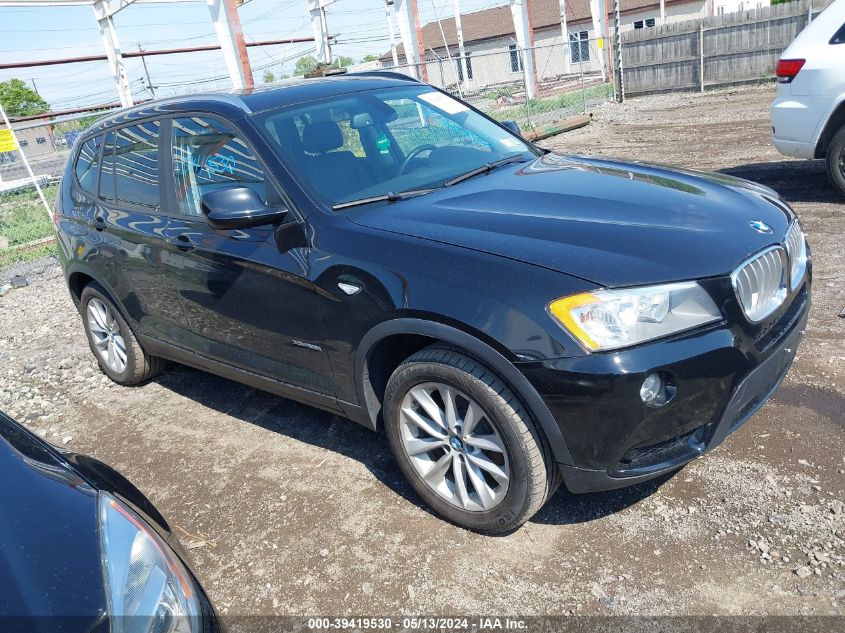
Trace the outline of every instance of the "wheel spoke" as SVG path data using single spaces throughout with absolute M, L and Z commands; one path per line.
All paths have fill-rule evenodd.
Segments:
M 504 453 L 504 449 L 497 440 L 499 439 L 494 435 L 479 435 L 477 436 L 467 436 L 463 438 L 465 443 L 478 449 L 483 450 L 494 451 L 500 453 Z
M 467 437 L 472 434 L 477 424 L 483 416 L 480 408 L 474 402 L 470 402 L 463 420 L 461 432 L 463 437 Z
M 103 337 L 95 339 L 95 346 L 100 350 L 105 351 L 109 343 L 108 337 Z
M 486 482 L 482 474 L 478 468 L 468 464 L 466 471 L 479 499 L 480 505 L 485 509 L 491 508 L 494 502 L 494 496 Z
M 437 404 L 432 398 L 429 392 L 421 387 L 418 387 L 411 390 L 410 395 L 425 411 L 428 416 L 432 421 L 443 429 L 444 433 L 448 433 L 448 427 L 444 419 L 443 412 Z
M 436 461 L 429 471 L 424 476 L 425 480 L 430 484 L 437 486 L 443 481 L 452 463 L 452 455 L 448 453 L 444 453 L 444 455 Z
M 406 407 L 401 410 L 402 415 L 410 422 L 432 437 L 444 441 L 447 435 L 438 428 L 429 420 L 420 415 L 420 414 L 409 407 Z
M 452 455 L 452 467 L 455 480 L 455 485 L 458 498 L 462 506 L 466 509 L 468 508 L 470 501 L 465 476 L 466 478 L 466 469 L 460 455 L 456 453 Z
M 446 446 L 445 442 L 441 439 L 413 438 L 405 440 L 405 447 L 409 456 L 414 456 L 426 453 L 437 448 Z
M 457 432 L 457 414 L 454 390 L 449 387 L 445 386 L 438 389 L 444 402 L 445 408 L 445 415 L 447 428 L 450 432 L 455 433 Z
M 471 464 L 488 472 L 500 483 L 507 482 L 509 478 L 506 472 L 499 466 L 482 454 L 467 454 L 467 457 Z
M 115 355 L 115 346 L 113 341 L 109 341 L 108 346 L 108 352 L 107 361 L 109 365 L 114 370 L 116 366 Z

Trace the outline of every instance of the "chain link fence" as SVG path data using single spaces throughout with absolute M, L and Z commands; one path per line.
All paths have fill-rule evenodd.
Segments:
M 17 275 L 25 275 L 32 263 L 54 254 L 55 242 L 51 217 L 48 210 L 56 196 L 57 184 L 64 169 L 73 139 L 56 133 L 53 125 L 39 124 L 18 127 L 14 126 L 14 137 L 7 126 L 0 127 L 0 286 Z M 24 159 L 29 163 L 34 179 L 30 174 Z M 40 196 L 36 182 L 44 195 L 44 201 Z
M 425 63 L 383 67 L 378 70 L 398 72 L 420 79 L 463 99 L 497 120 L 514 120 L 524 132 L 530 132 L 587 112 L 592 108 L 614 98 L 613 86 L 602 69 L 605 50 L 600 40 L 587 38 L 585 31 L 583 39 L 573 39 L 567 46 L 559 42 L 522 49 L 513 44 L 505 48 L 500 44 L 497 50 L 470 50 L 462 60 L 456 50 L 450 50 L 449 54 L 428 50 Z

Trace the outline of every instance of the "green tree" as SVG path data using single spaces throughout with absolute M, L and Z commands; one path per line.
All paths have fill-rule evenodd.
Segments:
M 345 68 L 351 66 L 355 63 L 353 57 L 343 56 L 341 55 L 336 58 L 333 65 L 340 68 Z
M 32 89 L 23 81 L 19 79 L 12 79 L 0 83 L 0 101 L 8 116 L 24 116 L 40 114 L 49 111 L 49 105 L 37 92 Z
M 266 83 L 271 83 L 275 81 L 275 77 L 274 73 L 270 70 L 265 70 L 264 74 L 263 75 L 263 82 Z
M 379 60 L 380 56 L 373 54 L 367 54 L 362 58 L 362 62 L 374 62 Z
M 316 70 L 319 61 L 314 57 L 309 55 L 307 56 L 301 57 L 296 61 L 294 73 L 295 75 L 300 76 L 307 74 Z

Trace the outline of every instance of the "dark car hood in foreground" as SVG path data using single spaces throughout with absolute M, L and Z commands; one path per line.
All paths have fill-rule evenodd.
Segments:
M 14 630 L 16 618 L 24 618 L 29 631 L 53 630 L 56 621 L 41 616 L 71 617 L 75 630 L 89 631 L 105 611 L 106 601 L 102 576 L 97 517 L 97 499 L 95 490 L 39 440 L 0 413 L 0 549 L 0 620 Z
M 503 167 L 459 185 L 403 202 L 351 210 L 348 218 L 360 225 L 448 243 L 534 264 L 610 287 L 704 278 L 727 274 L 754 252 L 783 240 L 793 213 L 769 188 L 728 176 L 676 170 L 655 166 L 550 154 L 528 164 Z M 749 227 L 752 220 L 760 220 L 772 227 L 772 234 L 762 234 Z

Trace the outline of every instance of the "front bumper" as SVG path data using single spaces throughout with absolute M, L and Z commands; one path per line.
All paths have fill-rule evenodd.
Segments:
M 810 276 L 771 320 L 752 329 L 735 325 L 742 322 L 732 318 L 698 332 L 621 351 L 522 364 L 518 366 L 544 400 L 561 429 L 572 462 L 560 464 L 565 483 L 571 492 L 588 492 L 617 488 L 645 481 L 674 470 L 719 445 L 731 433 L 736 430 L 762 406 L 787 374 L 803 335 L 810 304 Z M 671 378 L 677 388 L 676 396 L 664 407 L 653 408 L 643 404 L 638 393 L 644 379 L 656 370 Z

